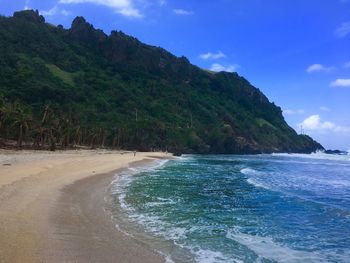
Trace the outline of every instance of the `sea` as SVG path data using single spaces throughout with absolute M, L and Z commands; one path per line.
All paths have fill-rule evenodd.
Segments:
M 120 176 L 116 176 L 111 186 L 112 208 L 113 219 L 119 230 L 164 255 L 167 262 L 226 262 L 350 262 L 350 155 L 332 155 L 319 152 L 312 154 L 212 155 L 188 155 L 172 160 L 160 160 L 151 167 L 134 167 L 127 170 Z

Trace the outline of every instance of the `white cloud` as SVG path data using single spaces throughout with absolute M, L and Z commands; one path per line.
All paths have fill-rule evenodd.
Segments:
M 137 8 L 135 8 L 132 0 L 60 0 L 59 3 L 62 4 L 80 4 L 87 3 L 104 6 L 112 9 L 117 13 L 127 17 L 134 18 L 142 18 L 143 16 Z
M 115 11 L 118 13 L 124 16 L 134 18 L 141 18 L 144 16 L 142 15 L 141 15 L 138 9 L 132 8 L 122 8 L 122 9 Z
M 58 8 L 59 7 L 55 6 L 54 7 L 48 10 L 44 10 L 40 11 L 40 14 L 44 16 L 52 16 L 56 14 L 57 14 L 58 10 Z
M 227 58 L 226 57 L 226 56 L 223 52 L 219 51 L 216 53 L 210 53 L 212 52 L 205 53 L 200 55 L 200 58 L 204 60 L 213 59 Z
M 350 68 L 350 61 L 349 61 L 345 63 L 344 66 L 346 68 Z
M 321 106 L 320 109 L 320 110 L 325 112 L 329 112 L 331 110 L 329 108 L 325 106 Z
M 173 9 L 173 13 L 177 15 L 182 15 L 184 16 L 189 15 L 193 15 L 194 13 L 195 12 L 183 9 Z
M 337 125 L 335 123 L 328 121 L 322 121 L 320 116 L 318 115 L 312 115 L 304 120 L 303 122 L 298 124 L 298 127 L 300 127 L 307 132 L 314 131 L 314 132 L 327 133 L 332 132 L 341 133 L 345 133 L 350 135 L 350 127 L 346 127 Z
M 348 21 L 349 22 L 345 22 L 341 24 L 341 26 L 336 29 L 335 34 L 338 38 L 343 38 L 350 34 L 350 22 Z
M 331 130 L 335 128 L 335 124 L 331 122 L 327 121 L 326 122 L 322 122 L 320 116 L 318 115 L 312 115 L 304 120 L 303 122 L 298 125 L 301 126 L 305 129 L 308 130 L 318 130 L 322 131 L 327 130 Z
M 333 67 L 328 67 L 324 66 L 321 64 L 313 64 L 309 66 L 306 70 L 308 73 L 317 72 L 323 71 L 324 72 L 330 71 L 335 68 Z
M 57 6 L 52 7 L 51 9 L 47 10 L 41 10 L 40 13 L 41 15 L 46 16 L 53 16 L 59 14 L 66 16 L 71 15 L 71 12 L 64 9 L 61 9 Z
M 30 1 L 28 0 L 25 1 L 24 10 L 29 10 L 30 9 L 29 4 Z
M 236 64 L 225 66 L 222 65 L 218 63 L 213 63 L 210 69 L 210 70 L 216 72 L 223 72 L 221 71 L 228 72 L 235 72 L 240 66 Z
M 162 6 L 166 5 L 167 3 L 167 1 L 165 0 L 159 0 L 159 5 Z
M 68 11 L 64 9 L 62 9 L 61 12 L 62 15 L 67 16 L 71 15 L 73 13 L 70 11 Z
M 283 109 L 283 113 L 287 115 L 300 115 L 305 113 L 306 112 L 302 109 L 294 110 L 289 109 L 285 109 L 284 111 Z
M 331 85 L 329 86 L 334 87 L 350 87 L 350 79 L 337 79 L 329 84 Z

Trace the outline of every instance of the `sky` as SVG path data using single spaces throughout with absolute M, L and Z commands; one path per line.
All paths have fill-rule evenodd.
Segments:
M 178 56 L 185 56 L 194 64 L 202 68 L 217 71 L 237 72 L 262 91 L 272 102 L 281 107 L 286 120 L 298 133 L 302 132 L 311 136 L 328 149 L 337 149 L 350 150 L 350 0 L 188 0 L 5 0 L 0 0 L 0 14 L 10 16 L 15 11 L 26 9 L 37 9 L 45 17 L 47 22 L 69 28 L 74 17 L 83 16 L 97 28 L 102 29 L 108 34 L 113 30 L 120 30 L 139 39 L 147 44 L 163 47 Z

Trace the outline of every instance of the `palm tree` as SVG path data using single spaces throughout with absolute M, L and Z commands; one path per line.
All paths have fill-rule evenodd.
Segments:
M 41 147 L 43 147 L 45 140 L 45 127 L 44 127 L 51 112 L 49 105 L 45 105 L 42 120 L 41 118 L 40 133 L 40 141 Z
M 89 143 L 91 148 L 94 149 L 95 147 L 96 142 L 97 144 L 97 140 L 99 137 L 100 133 L 100 129 L 98 129 L 97 127 L 91 130 L 90 139 L 90 143 Z
M 17 142 L 17 146 L 21 148 L 22 147 L 23 139 L 25 135 L 29 128 L 30 123 L 32 119 L 30 112 L 26 109 L 22 107 L 19 103 L 14 103 L 13 107 L 12 116 L 12 126 L 17 127 L 18 131 Z
M 81 129 L 80 125 L 76 125 L 74 126 L 73 127 L 73 131 L 74 137 L 73 146 L 80 145 L 81 143 Z
M 10 111 L 11 113 L 11 108 L 9 103 L 7 103 L 2 100 L 1 99 L 0 110 L 0 130 L 2 129 L 5 124 L 5 123 L 8 118 Z
M 69 119 L 65 117 L 61 117 L 59 121 L 59 125 L 58 130 L 59 139 L 61 146 L 65 148 L 69 146 L 70 142 L 70 136 L 72 132 L 72 127 L 71 123 Z

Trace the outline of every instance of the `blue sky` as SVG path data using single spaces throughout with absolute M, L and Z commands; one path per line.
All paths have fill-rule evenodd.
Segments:
M 116 29 L 136 37 L 145 43 L 162 47 L 179 56 L 184 55 L 194 64 L 206 69 L 232 71 L 236 71 L 265 93 L 269 98 L 283 109 L 285 118 L 290 125 L 299 132 L 302 124 L 304 132 L 312 136 L 327 148 L 350 149 L 350 0 L 182 0 L 14 0 L 0 0 L 0 13 L 4 15 L 12 15 L 13 11 L 29 8 L 38 9 L 50 23 L 63 25 L 69 29 L 72 19 L 77 15 L 83 16 L 97 28 L 101 28 L 107 33 Z

